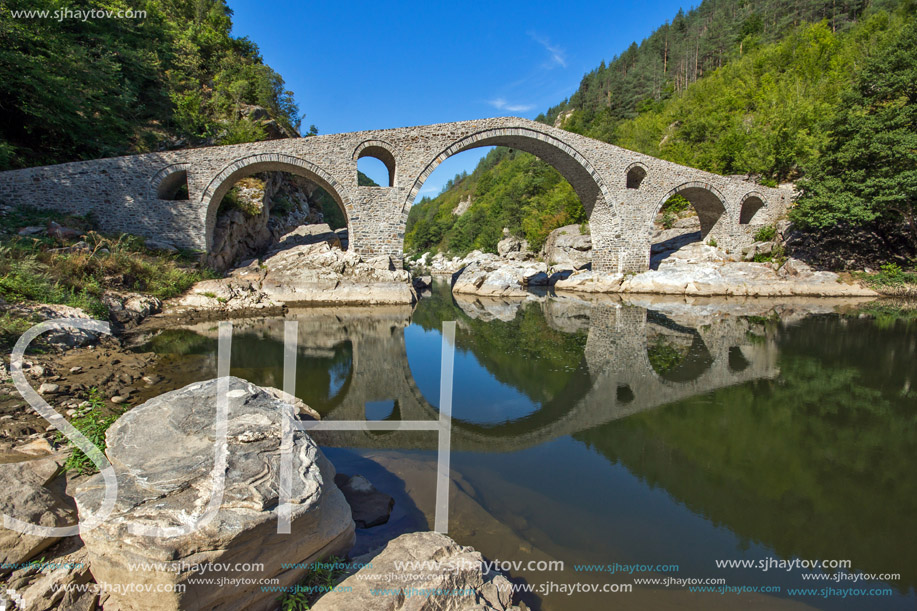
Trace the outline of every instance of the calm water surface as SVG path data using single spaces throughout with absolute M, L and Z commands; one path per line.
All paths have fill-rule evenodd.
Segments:
M 299 322 L 297 395 L 328 419 L 436 419 L 438 402 L 442 321 L 457 320 L 450 535 L 495 560 L 563 560 L 564 571 L 513 571 L 513 580 L 545 589 L 547 583 L 633 584 L 635 579 L 722 578 L 729 587 L 772 588 L 770 593 L 691 594 L 686 588 L 637 584 L 632 593 L 524 595 L 530 607 L 544 610 L 630 608 L 914 609 L 917 572 L 917 325 L 894 317 L 831 313 L 831 308 L 763 305 L 690 306 L 680 303 L 641 305 L 546 297 L 515 303 L 456 300 L 441 286 L 412 310 L 397 308 L 310 310 L 287 316 Z M 436 433 L 325 432 L 318 439 L 340 472 L 362 473 L 397 500 L 390 524 L 358 533 L 363 551 L 400 532 L 432 528 Z M 261 385 L 282 386 L 283 318 L 234 321 L 231 373 Z M 211 323 L 159 334 L 145 347 L 164 355 L 161 372 L 173 386 L 215 376 L 216 327 Z M 849 560 L 852 568 L 838 571 L 776 568 L 774 562 L 793 560 Z M 634 573 L 585 570 L 579 565 L 614 565 L 649 565 Z M 749 560 L 771 564 L 769 568 L 717 568 L 716 560 Z M 791 588 L 813 588 L 812 594 L 792 593 Z

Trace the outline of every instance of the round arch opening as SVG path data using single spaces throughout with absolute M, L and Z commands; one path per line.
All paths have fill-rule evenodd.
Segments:
M 650 231 L 653 232 L 649 254 L 649 269 L 657 269 L 662 261 L 674 254 L 683 247 L 699 242 L 717 245 L 714 237 L 721 224 L 726 221 L 726 209 L 724 197 L 714 187 L 700 183 L 685 183 L 668 192 L 656 206 Z
M 338 209 L 347 228 L 351 227 L 349 211 L 349 199 L 341 185 L 332 177 L 318 166 L 297 158 L 274 155 L 258 155 L 233 163 L 216 176 L 204 191 L 201 200 L 206 206 L 206 238 L 207 252 L 212 253 L 214 246 L 213 239 L 219 209 L 224 198 L 233 186 L 244 178 L 258 174 L 271 173 L 284 173 L 299 177 L 318 186 L 331 199 Z M 277 157 L 282 157 L 278 162 Z
M 582 206 L 584 217 L 572 222 L 581 226 L 587 221 L 598 263 L 605 271 L 617 272 L 620 265 L 617 255 L 605 245 L 621 238 L 617 205 L 607 186 L 588 160 L 568 144 L 548 134 L 530 128 L 511 128 L 486 130 L 459 140 L 448 147 L 430 161 L 414 182 L 402 207 L 403 222 L 407 228 L 411 208 L 426 181 L 442 162 L 457 154 L 484 147 L 497 147 L 531 154 L 552 168 L 567 182 Z M 552 228 L 560 227 L 565 223 L 561 222 Z M 417 219 L 411 219 L 412 226 Z

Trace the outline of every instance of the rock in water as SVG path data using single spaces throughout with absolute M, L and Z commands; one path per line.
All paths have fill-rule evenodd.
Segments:
M 132 534 L 132 527 L 182 527 L 198 517 L 212 496 L 217 380 L 193 384 L 157 397 L 125 413 L 107 432 L 107 455 L 118 476 L 118 499 L 114 511 L 100 527 L 82 534 L 97 583 L 152 584 L 185 585 L 185 590 L 142 595 L 112 593 L 109 605 L 126 610 L 275 609 L 278 591 L 262 592 L 259 579 L 277 578 L 279 587 L 291 587 L 305 575 L 306 569 L 284 569 L 281 563 L 309 563 L 333 554 L 346 554 L 354 540 L 354 525 L 346 499 L 334 483 L 334 469 L 310 437 L 302 433 L 294 434 L 291 524 L 291 534 L 278 534 L 279 474 L 282 400 L 241 379 L 229 377 L 226 480 L 221 504 L 213 519 L 192 533 L 171 537 Z M 76 503 L 81 516 L 100 508 L 105 488 L 100 474 L 76 489 Z M 252 584 L 228 586 L 190 583 L 201 576 L 192 566 L 220 563 L 224 568 L 211 567 L 204 577 L 249 580 Z M 131 570 L 138 563 L 170 563 L 146 570 Z M 244 573 L 233 569 L 237 562 L 257 565 Z
M 313 611 L 408 611 L 479 611 L 483 610 L 516 611 L 520 608 L 512 605 L 511 582 L 500 573 L 485 570 L 483 556 L 472 548 L 461 546 L 447 536 L 432 531 L 405 534 L 393 540 L 363 568 L 342 582 L 340 587 L 320 598 L 312 607 Z M 395 563 L 428 562 L 430 567 L 439 562 L 440 569 L 426 568 L 418 572 L 418 580 L 405 583 L 388 581 L 392 575 L 400 572 Z M 409 597 L 402 590 L 419 590 L 464 591 L 468 594 L 417 596 Z M 401 590 L 397 595 L 379 596 L 379 590 Z
M 357 475 L 350 477 L 343 474 L 339 474 L 335 477 L 335 481 L 342 491 L 352 511 L 352 515 L 357 528 L 369 528 L 384 524 L 388 521 L 395 501 L 391 496 L 379 491 L 363 475 Z

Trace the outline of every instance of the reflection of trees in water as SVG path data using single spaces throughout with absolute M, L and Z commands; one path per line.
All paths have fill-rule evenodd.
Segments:
M 588 332 L 584 330 L 571 334 L 549 327 L 540 303 L 532 302 L 522 306 L 512 321 L 489 320 L 485 321 L 471 318 L 454 302 L 448 286 L 443 287 L 434 285 L 434 295 L 420 301 L 412 317 L 412 322 L 427 330 L 439 331 L 444 320 L 457 320 L 456 345 L 458 349 L 471 352 L 479 363 L 498 380 L 517 389 L 532 401 L 542 405 L 555 397 L 569 385 L 574 373 L 584 366 L 584 353 Z
M 691 347 L 691 338 L 686 343 L 681 336 L 676 339 L 669 336 L 658 335 L 653 338 L 648 338 L 648 357 L 650 364 L 657 373 L 661 375 L 668 373 L 674 369 L 686 358 Z
M 687 382 L 696 379 L 712 365 L 713 358 L 699 334 L 696 330 L 675 324 L 660 316 L 649 316 L 663 322 L 663 324 L 653 323 L 647 325 L 647 357 L 651 367 L 660 377 L 675 382 Z
M 140 347 L 140 351 L 150 351 L 159 354 L 185 355 L 196 354 L 207 354 L 213 351 L 213 347 L 216 343 L 213 339 L 185 329 L 167 329 L 151 338 L 148 342 Z
M 321 414 L 329 412 L 344 394 L 353 369 L 353 346 L 348 340 L 329 347 L 300 346 L 297 358 L 296 382 L 297 396 Z M 255 332 L 234 333 L 232 344 L 230 373 L 261 386 L 282 387 L 283 365 L 283 343 L 266 334 Z M 218 340 L 189 330 L 177 329 L 162 332 L 140 348 L 175 357 L 188 357 L 194 355 L 213 355 L 217 353 Z M 196 364 L 192 376 L 198 380 L 209 379 L 216 376 L 216 359 L 209 358 Z
M 901 572 L 902 580 L 892 585 L 906 590 L 917 585 L 917 547 L 912 527 L 917 508 L 917 423 L 912 396 L 901 394 L 914 363 L 897 366 L 897 375 L 875 376 L 871 370 L 891 352 L 900 356 L 914 350 L 915 330 L 883 332 L 872 324 L 856 330 L 834 317 L 808 320 L 782 331 L 779 378 L 721 390 L 604 425 L 575 436 L 652 485 L 662 487 L 695 512 L 729 528 L 740 537 L 772 548 L 783 557 L 850 558 L 856 570 L 868 572 Z

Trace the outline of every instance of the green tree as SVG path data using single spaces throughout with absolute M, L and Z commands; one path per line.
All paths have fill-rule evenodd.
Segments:
M 217 142 L 242 142 L 266 138 L 264 130 L 242 121 L 242 105 L 262 105 L 274 121 L 291 132 L 297 129 L 302 117 L 282 78 L 263 62 L 255 43 L 232 35 L 231 11 L 224 0 L 81 0 L 72 7 L 82 10 L 144 10 L 147 16 L 136 19 L 62 19 L 13 16 L 13 11 L 47 10 L 51 15 L 62 6 L 58 0 L 0 0 L 0 169 L 47 164 Z
M 791 216 L 803 227 L 826 227 L 841 223 L 861 225 L 878 221 L 904 222 L 908 229 L 912 246 L 917 250 L 917 23 L 911 21 L 902 32 L 864 66 L 852 87 L 843 96 L 840 110 L 832 122 L 830 139 L 823 154 L 813 169 L 810 178 L 802 183 L 803 194 Z

